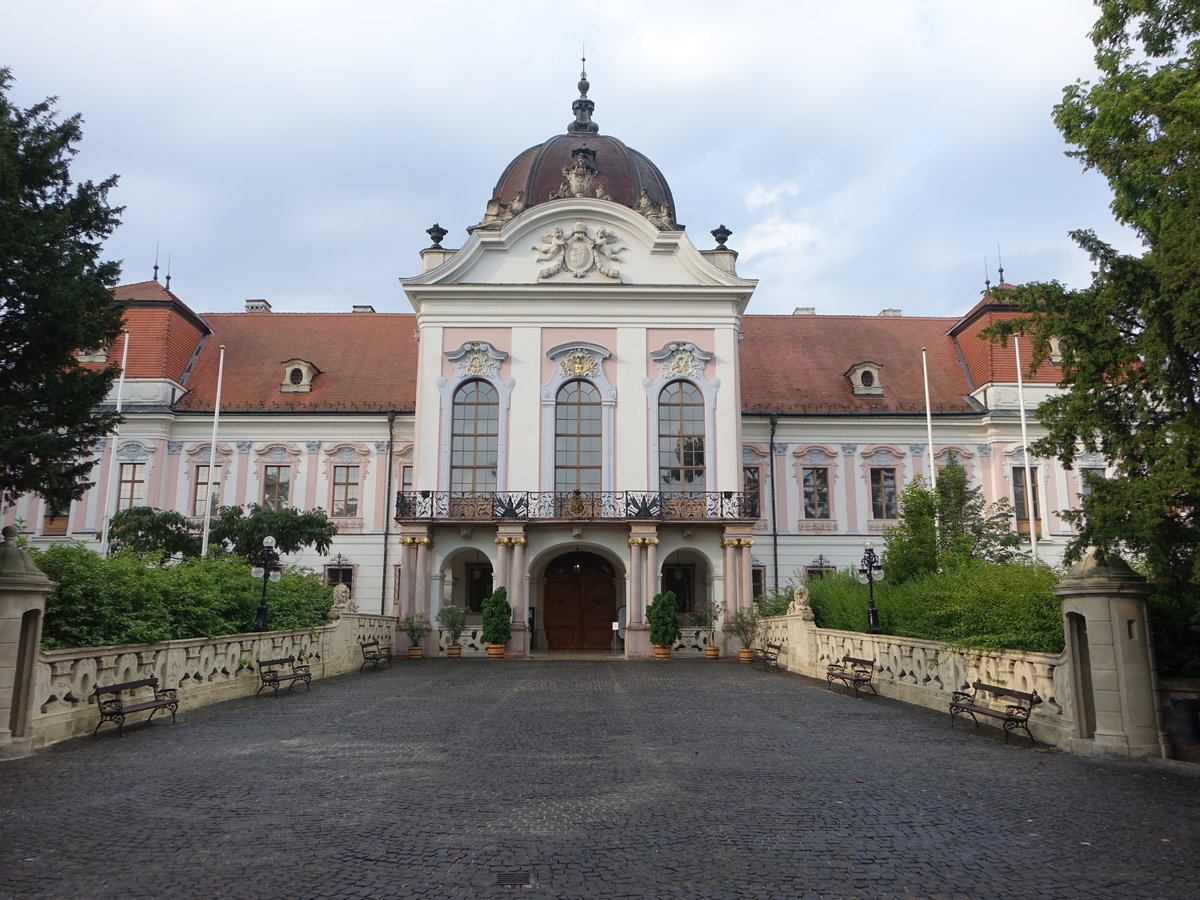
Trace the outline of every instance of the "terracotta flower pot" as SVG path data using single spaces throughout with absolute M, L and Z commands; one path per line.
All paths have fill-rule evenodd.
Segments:
M 708 659 L 718 659 L 720 654 L 718 646 L 712 645 L 706 645 L 704 649 L 705 651 L 705 657 Z
M 487 644 L 487 655 L 489 659 L 503 659 L 505 655 L 505 644 Z
M 746 663 L 753 663 L 754 653 L 753 648 L 739 648 L 739 662 Z
M 422 646 L 417 645 L 408 647 L 408 659 L 423 659 L 424 651 Z
M 462 646 L 458 644 L 447 645 L 447 654 L 450 659 L 460 659 L 462 652 Z
M 654 658 L 659 660 L 671 658 L 672 650 L 671 646 L 660 646 L 654 645 Z

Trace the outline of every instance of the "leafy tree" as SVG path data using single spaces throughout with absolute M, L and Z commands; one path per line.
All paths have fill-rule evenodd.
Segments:
M 303 512 L 288 508 L 277 510 L 251 504 L 244 508 L 239 506 L 222 506 L 210 525 L 210 537 L 214 543 L 223 545 L 226 550 L 251 561 L 261 549 L 264 537 L 275 536 L 277 551 L 284 554 L 297 552 L 303 547 L 311 546 L 319 553 L 326 553 L 337 532 L 337 525 L 329 521 L 325 511 L 319 508 Z
M 109 293 L 119 277 L 118 264 L 98 260 L 102 242 L 116 228 L 121 209 L 107 206 L 107 193 L 116 183 L 115 175 L 99 183 L 72 184 L 68 165 L 82 134 L 79 114 L 60 120 L 50 98 L 24 110 L 12 104 L 7 94 L 13 79 L 8 69 L 0 68 L 0 500 L 11 505 L 21 493 L 40 492 L 54 512 L 63 510 L 91 485 L 86 480 L 95 463 L 90 450 L 119 421 L 116 412 L 96 409 L 111 389 L 118 365 L 86 368 L 76 360 L 77 351 L 98 351 L 111 345 L 120 331 L 123 311 Z
M 1023 538 L 1011 529 L 1011 508 L 1006 497 L 988 507 L 981 488 L 969 486 L 967 472 L 952 454 L 947 465 L 939 470 L 936 489 L 929 488 L 921 476 L 914 478 L 901 493 L 899 524 L 885 532 L 886 543 L 882 562 L 889 578 L 898 584 L 956 566 L 966 560 L 985 560 L 997 563 L 1009 562 L 1015 558 Z
M 195 525 L 186 517 L 176 511 L 161 511 L 148 507 L 134 507 L 129 509 L 118 511 L 109 521 L 110 550 L 128 549 L 140 553 L 158 552 L 170 556 L 190 557 L 200 555 L 200 538 Z
M 1096 266 L 1090 286 L 1071 290 L 1056 282 L 1029 284 L 1003 292 L 1031 316 L 999 323 L 988 332 L 998 341 L 1017 333 L 1030 338 L 1033 368 L 1047 357 L 1052 337 L 1060 342 L 1063 392 L 1042 403 L 1038 414 L 1049 434 L 1033 448 L 1040 454 L 1057 456 L 1069 469 L 1083 452 L 1102 454 L 1114 468 L 1112 478 L 1093 482 L 1079 509 L 1061 514 L 1079 529 L 1068 550 L 1068 559 L 1078 558 L 1088 547 L 1139 554 L 1158 589 L 1155 601 L 1159 663 L 1167 671 L 1200 671 L 1200 383 L 1200 112 L 1200 10 L 1194 0 L 1099 0 L 1101 15 L 1091 35 L 1101 78 L 1068 86 L 1053 116 L 1076 158 L 1105 176 L 1113 192 L 1112 213 L 1140 235 L 1146 250 L 1141 256 L 1122 255 L 1087 230 L 1072 233 Z

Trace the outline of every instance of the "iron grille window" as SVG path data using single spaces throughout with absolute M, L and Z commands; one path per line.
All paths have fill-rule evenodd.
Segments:
M 332 517 L 353 517 L 358 515 L 360 472 L 360 466 L 335 466 L 333 472 L 333 492 Z
M 689 382 L 676 381 L 664 386 L 659 399 L 659 484 L 663 493 L 688 494 L 703 490 L 705 485 L 705 445 L 703 404 L 701 392 Z
M 279 510 L 288 508 L 290 489 L 290 466 L 269 465 L 264 467 L 263 507 L 268 509 Z
M 872 517 L 876 519 L 894 519 L 898 517 L 896 482 L 896 470 L 892 468 L 872 468 L 870 472 L 872 511 Z
M 451 444 L 451 491 L 477 493 L 494 492 L 496 488 L 496 471 L 498 463 L 498 437 L 499 403 L 497 390 L 487 381 L 474 380 L 463 384 L 455 393 L 453 404 Z
M 599 491 L 601 481 L 601 411 L 600 394 L 594 385 L 584 381 L 569 381 L 559 389 L 556 400 L 555 421 L 555 490 L 561 492 L 577 490 L 584 491 Z

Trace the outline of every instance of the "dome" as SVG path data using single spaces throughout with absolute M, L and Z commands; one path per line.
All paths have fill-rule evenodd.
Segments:
M 580 97 L 571 105 L 576 117 L 568 126 L 566 133 L 557 135 L 522 152 L 507 166 L 497 182 L 482 221 L 472 229 L 497 229 L 524 210 L 551 200 L 576 197 L 596 198 L 621 204 L 638 211 L 661 230 L 683 230 L 675 221 L 675 207 L 669 187 L 660 170 L 645 156 L 614 137 L 599 134 L 599 127 L 590 117 L 595 104 L 586 96 L 589 85 L 584 72 L 579 83 Z

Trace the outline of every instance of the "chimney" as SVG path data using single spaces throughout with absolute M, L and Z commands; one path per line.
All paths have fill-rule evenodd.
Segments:
M 902 310 L 898 308 L 884 308 L 879 314 L 879 316 L 886 317 L 902 317 Z
M 792 316 L 815 316 L 815 307 L 796 307 L 793 311 Z
M 374 313 L 375 311 L 373 305 L 352 305 L 352 312 L 357 313 Z
M 252 313 L 271 313 L 271 305 L 266 299 L 247 299 L 245 302 L 245 312 Z

